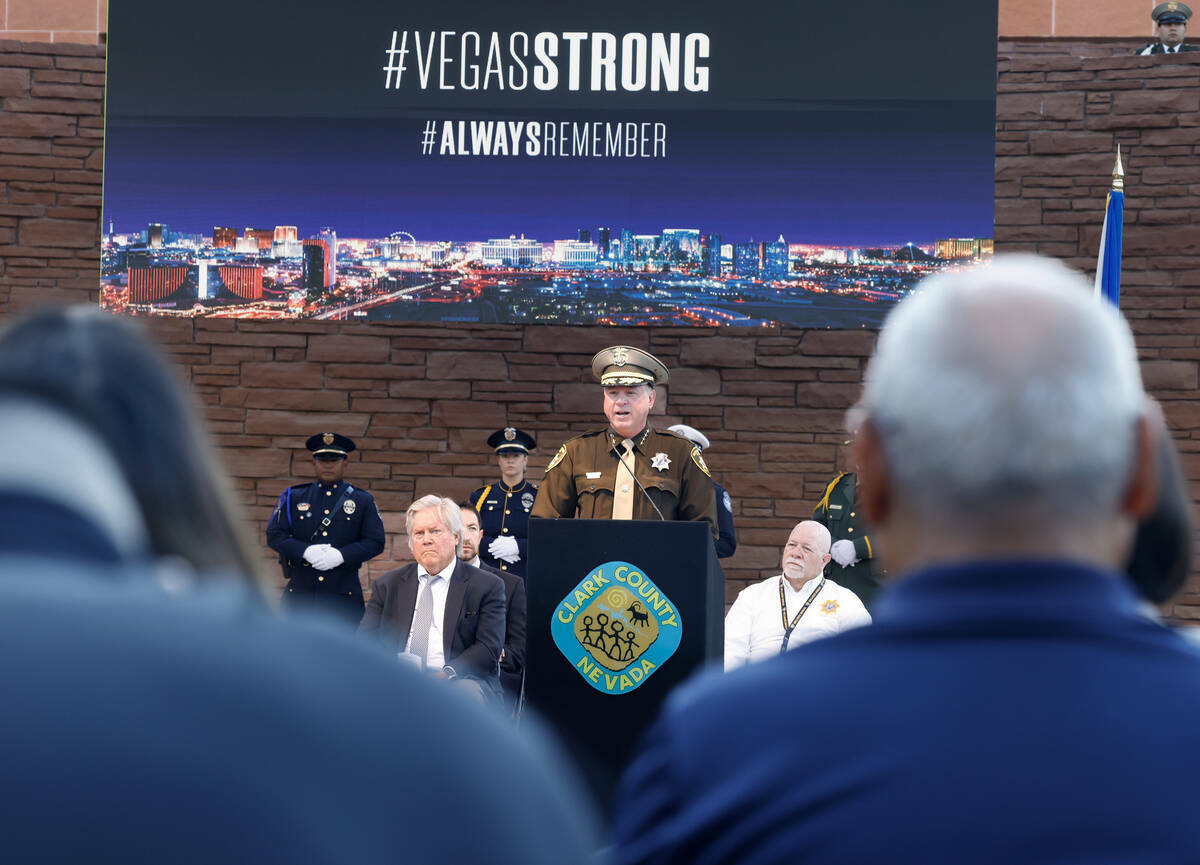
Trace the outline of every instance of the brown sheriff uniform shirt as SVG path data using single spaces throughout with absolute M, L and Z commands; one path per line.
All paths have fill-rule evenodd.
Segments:
M 617 447 L 622 440 L 609 428 L 584 434 L 565 442 L 548 466 L 531 513 L 531 517 L 558 518 L 611 519 L 615 486 L 620 483 L 633 483 L 620 465 Z M 637 478 L 667 520 L 708 520 L 714 539 L 718 535 L 714 485 L 698 448 L 682 436 L 648 427 L 633 439 Z M 644 493 L 634 485 L 633 519 L 656 520 L 658 516 Z

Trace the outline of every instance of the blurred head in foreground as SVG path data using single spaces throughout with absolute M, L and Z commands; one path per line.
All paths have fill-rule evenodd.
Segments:
M 934 277 L 890 315 L 867 371 L 856 450 L 866 512 L 888 551 L 889 570 L 898 575 L 924 565 L 979 558 L 1035 558 L 1076 560 L 1109 568 L 1125 567 L 1137 522 L 1150 513 L 1158 495 L 1154 451 L 1162 427 L 1141 383 L 1131 332 L 1116 310 L 1093 299 L 1090 285 L 1058 262 L 1031 256 L 1011 256 L 972 271 Z
M 96 544 L 81 547 L 98 552 L 107 545 L 108 559 L 170 561 L 177 567 L 184 562 L 193 572 L 250 577 L 256 561 L 241 533 L 201 423 L 165 357 L 150 345 L 135 323 L 83 307 L 39 311 L 13 322 L 0 333 L 0 403 L 4 410 L 6 433 L 13 443 L 0 458 L 0 484 L 7 496 L 34 496 L 46 509 L 83 518 L 69 521 L 84 534 L 94 531 Z M 19 533 L 12 526 L 6 548 L 66 554 L 80 551 L 69 539 Z

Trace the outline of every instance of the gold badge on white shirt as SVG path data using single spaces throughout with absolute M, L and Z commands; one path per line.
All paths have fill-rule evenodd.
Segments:
M 651 462 L 651 466 L 658 471 L 664 471 L 669 469 L 670 463 L 670 459 L 665 452 L 659 452 L 652 457 Z
M 835 613 L 839 606 L 838 602 L 835 600 L 826 600 L 822 606 L 823 613 L 828 614 Z

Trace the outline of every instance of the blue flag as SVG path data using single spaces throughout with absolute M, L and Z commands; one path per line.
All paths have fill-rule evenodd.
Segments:
M 1108 194 L 1105 217 L 1101 236 L 1095 285 L 1095 293 L 1098 298 L 1102 297 L 1115 307 L 1119 307 L 1119 301 L 1122 255 L 1122 236 L 1124 193 L 1122 189 L 1111 189 Z

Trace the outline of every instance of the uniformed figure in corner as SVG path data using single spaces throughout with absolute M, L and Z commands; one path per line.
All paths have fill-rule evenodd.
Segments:
M 1184 43 L 1187 24 L 1193 14 L 1191 9 L 1186 4 L 1173 0 L 1156 5 L 1151 13 L 1151 17 L 1155 24 L 1158 40 L 1138 49 L 1134 53 L 1142 56 L 1200 51 L 1200 46 Z
M 348 454 L 355 449 L 355 443 L 345 436 L 328 432 L 311 436 L 305 444 L 312 453 L 316 482 L 289 487 L 280 497 L 266 529 L 267 544 L 278 553 L 287 584 L 283 593 L 283 606 L 290 609 L 325 609 L 356 625 L 364 613 L 364 601 L 358 574 L 360 565 L 381 553 L 385 544 L 385 530 L 373 496 L 343 480 Z
M 699 448 L 682 436 L 650 427 L 648 417 L 656 399 L 656 385 L 668 382 L 667 368 L 651 354 L 631 346 L 615 346 L 596 353 L 591 369 L 603 388 L 603 407 L 609 426 L 574 438 L 562 445 L 547 467 L 531 516 L 545 518 L 706 520 L 715 541 L 718 534 L 714 485 Z
M 735 553 L 737 543 L 732 510 L 732 499 L 727 490 L 714 480 L 713 482 L 715 493 L 719 536 L 716 542 L 716 553 L 719 558 L 729 558 Z M 685 424 L 677 424 L 668 427 L 668 431 L 681 435 L 694 443 L 703 452 L 710 447 L 710 440 L 697 429 Z
M 533 435 L 513 427 L 507 427 L 490 435 L 486 443 L 495 450 L 501 474 L 501 480 L 471 492 L 468 500 L 478 513 L 483 535 L 478 551 L 481 561 L 499 569 L 514 572 L 524 578 L 527 558 L 528 521 L 538 490 L 537 486 L 525 479 L 529 453 L 537 446 Z
M 854 592 L 869 610 L 885 574 L 876 557 L 879 553 L 874 544 L 856 501 L 857 472 L 840 471 L 826 487 L 820 500 L 813 511 L 813 520 L 823 525 L 829 530 L 833 540 L 830 553 L 832 559 L 825 568 L 826 576 L 841 586 Z M 839 453 L 839 467 L 852 468 L 850 451 L 851 441 L 845 441 Z

